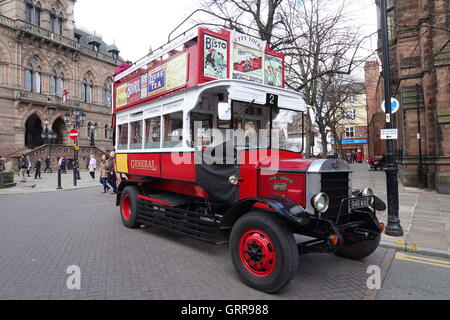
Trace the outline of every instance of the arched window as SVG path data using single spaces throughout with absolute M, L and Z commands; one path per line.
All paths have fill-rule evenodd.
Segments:
M 34 5 L 32 0 L 26 0 L 25 7 L 25 20 L 26 22 L 40 26 L 41 22 L 41 6 L 40 2 L 35 3 Z
M 93 82 L 89 74 L 88 74 L 83 78 L 81 86 L 81 98 L 84 102 L 91 103 L 93 102 Z
M 105 139 L 109 139 L 109 130 L 108 125 L 105 125 L 104 136 Z
M 33 2 L 30 0 L 26 0 L 25 7 L 25 18 L 26 22 L 31 23 L 33 23 Z
M 61 35 L 62 35 L 63 27 L 63 19 L 62 12 L 56 12 L 58 11 L 54 8 L 53 8 L 50 14 L 51 31 L 54 33 Z
M 64 88 L 64 73 L 60 70 L 62 70 L 61 64 L 57 64 L 51 74 L 50 79 L 50 93 L 53 94 L 58 95 L 62 95 Z
M 41 77 L 42 71 L 38 63 L 38 59 L 35 57 L 33 57 L 30 62 L 26 67 L 25 74 L 25 88 L 27 91 L 31 91 L 39 93 L 41 93 Z
M 34 24 L 38 26 L 42 25 L 41 24 L 41 6 L 40 2 L 37 2 L 34 9 Z
M 102 89 L 102 104 L 109 107 L 112 106 L 112 96 L 111 83 L 108 79 L 104 84 L 103 88 Z

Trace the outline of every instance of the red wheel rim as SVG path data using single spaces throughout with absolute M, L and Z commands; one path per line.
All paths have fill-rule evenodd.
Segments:
M 131 209 L 131 200 L 128 194 L 127 194 L 123 196 L 122 201 L 122 215 L 125 220 L 129 220 L 130 219 L 132 214 Z
M 276 264 L 276 253 L 274 244 L 267 234 L 259 230 L 254 229 L 248 231 L 241 236 L 239 244 L 239 252 L 241 261 L 247 270 L 253 275 L 261 277 L 269 276 L 274 271 Z

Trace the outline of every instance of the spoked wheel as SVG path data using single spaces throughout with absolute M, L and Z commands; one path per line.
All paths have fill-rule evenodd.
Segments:
M 230 240 L 230 248 L 233 264 L 239 276 L 243 282 L 249 286 L 258 290 L 270 293 L 274 293 L 280 290 L 292 280 L 298 268 L 298 249 L 293 234 L 283 221 L 272 213 L 258 211 L 249 213 L 245 215 L 237 221 L 232 230 Z
M 137 188 L 132 186 L 127 186 L 123 191 L 121 196 L 120 209 L 122 221 L 125 226 L 129 228 L 136 228 L 140 226 L 137 222 L 137 198 L 138 192 Z

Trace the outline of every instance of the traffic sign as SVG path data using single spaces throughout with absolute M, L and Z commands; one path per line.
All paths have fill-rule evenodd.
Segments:
M 71 140 L 72 139 L 74 141 L 78 139 L 79 133 L 76 129 L 72 129 L 69 134 Z
M 398 129 L 382 129 L 381 132 L 381 140 L 397 140 L 398 138 Z
M 400 104 L 398 100 L 394 98 L 391 98 L 391 113 L 393 114 L 397 112 L 400 108 Z M 381 106 L 382 110 L 386 113 L 385 102 L 384 100 Z

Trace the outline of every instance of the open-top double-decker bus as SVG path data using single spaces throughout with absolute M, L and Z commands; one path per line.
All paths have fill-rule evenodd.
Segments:
M 269 50 L 264 41 L 235 31 L 223 30 L 216 32 L 201 27 L 187 33 L 131 66 L 116 77 L 114 84 L 114 113 L 116 164 L 119 182 L 117 201 L 124 226 L 131 228 L 152 225 L 176 233 L 215 243 L 229 243 L 233 264 L 241 279 L 249 286 L 267 292 L 277 292 L 291 281 L 297 270 L 300 255 L 310 252 L 334 252 L 345 257 L 357 259 L 370 255 L 377 247 L 384 227 L 376 218 L 376 210 L 385 210 L 385 204 L 374 195 L 370 188 L 353 191 L 351 187 L 351 170 L 347 164 L 337 159 L 315 160 L 302 160 L 303 138 L 303 115 L 306 109 L 302 94 L 284 89 L 284 55 Z M 306 241 L 297 244 L 294 234 L 311 237 Z

